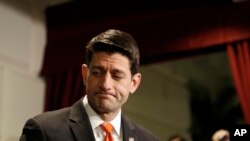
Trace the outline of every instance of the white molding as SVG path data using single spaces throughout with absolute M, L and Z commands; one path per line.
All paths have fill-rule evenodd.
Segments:
M 4 79 L 3 81 L 4 77 L 4 74 L 3 76 L 4 70 L 4 69 L 1 65 L 0 68 L 0 140 L 2 140 L 2 133 L 3 131 L 2 126 L 3 128 L 2 124 L 3 120 L 2 122 L 3 110 L 3 95 L 4 89 L 3 91 L 4 87 Z
M 27 63 L 22 62 L 6 56 L 2 54 L 0 54 L 0 67 L 6 68 L 17 71 L 23 74 L 26 74 L 27 76 L 29 69 L 29 64 Z

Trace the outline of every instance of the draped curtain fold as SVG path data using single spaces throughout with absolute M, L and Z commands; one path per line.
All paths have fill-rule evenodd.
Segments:
M 53 110 L 66 107 L 73 104 L 75 102 L 81 97 L 84 95 L 84 89 L 80 70 L 69 70 L 68 72 L 52 74 L 48 76 L 45 77 L 46 85 L 46 90 L 45 105 L 44 110 L 47 111 Z
M 250 44 L 250 40 L 243 40 L 235 43 L 231 43 L 227 45 L 227 51 L 231 68 L 232 74 L 236 88 L 237 92 L 242 108 L 245 119 L 245 120 L 249 125 L 250 123 L 250 48 L 249 50 Z

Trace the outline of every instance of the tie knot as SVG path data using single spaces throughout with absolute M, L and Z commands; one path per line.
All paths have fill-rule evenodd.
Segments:
M 110 134 L 112 132 L 113 128 L 112 124 L 108 123 L 103 123 L 101 126 L 105 132 Z

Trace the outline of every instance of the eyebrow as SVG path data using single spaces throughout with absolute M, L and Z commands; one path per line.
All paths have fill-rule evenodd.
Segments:
M 120 75 L 125 75 L 125 72 L 123 70 L 117 69 L 115 69 L 111 72 L 122 74 Z
M 104 67 L 97 65 L 93 66 L 90 66 L 89 69 L 99 69 L 104 70 Z
M 119 73 L 123 75 L 127 74 L 125 73 L 126 72 L 120 69 L 115 68 L 110 71 L 112 72 Z M 96 69 L 105 70 L 104 67 L 103 67 L 100 65 L 94 65 L 89 68 L 91 69 Z

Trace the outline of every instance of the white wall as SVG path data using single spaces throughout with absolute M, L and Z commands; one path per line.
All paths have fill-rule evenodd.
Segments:
M 37 1 L 33 2 L 28 0 L 24 1 L 16 0 L 1 0 L 0 3 L 0 71 L 0 141 L 17 141 L 20 135 L 24 124 L 27 119 L 43 111 L 44 92 L 45 86 L 44 82 L 38 75 L 41 67 L 46 39 L 44 16 L 42 1 Z
M 219 94 L 220 90 L 225 86 L 232 83 L 230 70 L 226 52 L 220 52 L 212 54 L 172 61 L 162 62 L 156 64 L 144 66 L 141 67 L 142 79 L 141 85 L 136 93 L 130 97 L 123 110 L 134 120 L 145 126 L 159 136 L 162 141 L 167 140 L 172 134 L 179 134 L 185 137 L 189 141 L 191 141 L 190 131 L 191 121 L 191 114 L 190 101 L 192 94 L 187 86 L 190 81 L 191 80 L 204 87 L 204 93 L 207 89 L 212 98 Z
M 187 80 L 185 78 L 181 78 L 170 71 L 171 69 L 162 70 L 161 65 L 165 64 L 153 65 L 145 66 L 141 68 L 142 78 L 141 85 L 138 90 L 134 95 L 131 95 L 123 110 L 134 120 L 143 125 L 149 129 L 157 135 L 163 141 L 167 140 L 168 137 L 176 133 L 179 133 L 189 139 L 189 134 L 188 129 L 190 125 L 190 115 L 189 92 L 185 86 Z

